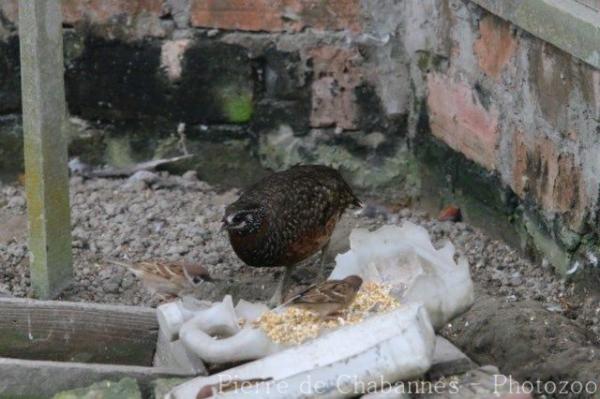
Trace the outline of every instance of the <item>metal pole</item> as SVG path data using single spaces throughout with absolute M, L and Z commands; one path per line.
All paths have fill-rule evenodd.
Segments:
M 67 140 L 63 126 L 66 114 L 63 69 L 62 17 L 59 0 L 19 0 L 19 20 L 23 121 L 25 157 L 27 205 L 28 209 L 31 282 L 36 296 L 43 298 L 54 297 L 71 282 L 73 273 L 72 266 L 67 157 Z

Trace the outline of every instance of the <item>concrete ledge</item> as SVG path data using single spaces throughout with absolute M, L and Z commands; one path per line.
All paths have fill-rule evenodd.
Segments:
M 600 69 L 600 13 L 582 4 L 569 0 L 470 0 L 488 11 L 512 23 L 539 38 L 556 46 L 562 50 L 580 59 L 594 67 Z
M 0 357 L 0 398 L 4 399 L 25 398 L 37 399 L 52 397 L 56 392 L 89 386 L 93 383 L 104 380 L 116 381 L 126 377 L 134 378 L 140 385 L 142 392 L 150 392 L 152 388 L 152 381 L 160 378 L 187 377 L 191 374 L 177 370 L 163 368 L 99 364 L 93 364 L 13 359 Z

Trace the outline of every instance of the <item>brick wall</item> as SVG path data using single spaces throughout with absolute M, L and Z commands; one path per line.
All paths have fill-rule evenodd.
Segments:
M 119 163 L 178 153 L 177 125 L 185 122 L 189 146 L 205 163 L 196 164 L 201 177 L 238 184 L 254 178 L 262 168 L 282 168 L 298 162 L 323 162 L 341 168 L 355 186 L 385 194 L 402 203 L 408 196 L 434 208 L 450 201 L 461 203 L 467 218 L 485 227 L 503 226 L 499 234 L 526 249 L 534 248 L 563 271 L 574 261 L 595 252 L 598 230 L 600 83 L 599 71 L 465 0 L 404 0 L 393 2 L 298 0 L 63 0 L 67 98 L 73 122 L 73 152 L 97 161 Z M 19 105 L 17 19 L 16 0 L 0 1 L 0 138 L 0 155 L 15 152 L 5 147 L 17 145 Z M 0 169 L 9 165 L 0 159 Z

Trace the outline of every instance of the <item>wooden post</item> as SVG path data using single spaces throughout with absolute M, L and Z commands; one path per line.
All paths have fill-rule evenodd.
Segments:
M 72 265 L 67 161 L 67 140 L 63 126 L 65 118 L 65 102 L 63 68 L 62 17 L 59 0 L 19 0 L 19 26 L 21 65 L 22 95 L 27 200 L 29 223 L 29 240 L 31 280 L 35 294 L 41 298 L 54 297 L 72 281 Z

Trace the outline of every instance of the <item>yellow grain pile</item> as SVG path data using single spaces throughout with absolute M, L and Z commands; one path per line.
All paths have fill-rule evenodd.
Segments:
M 359 291 L 353 303 L 337 319 L 323 320 L 316 314 L 309 311 L 293 307 L 286 308 L 280 313 L 266 312 L 254 323 L 260 328 L 275 342 L 285 344 L 299 344 L 318 335 L 322 330 L 335 328 L 342 325 L 358 323 L 370 315 L 389 311 L 399 306 L 399 301 L 389 294 L 389 287 L 372 282 L 366 282 Z

